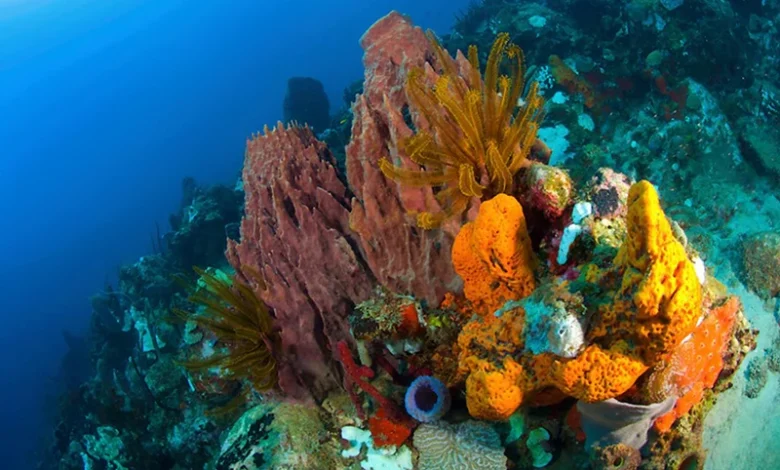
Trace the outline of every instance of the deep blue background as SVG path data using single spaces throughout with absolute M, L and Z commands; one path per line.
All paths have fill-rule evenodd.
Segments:
M 24 456 L 34 448 L 41 430 L 43 397 L 65 349 L 61 329 L 84 333 L 90 312 L 88 297 L 115 276 L 117 267 L 148 252 L 155 221 L 167 230 L 167 215 L 178 207 L 181 178 L 193 175 L 200 183 L 233 183 L 240 169 L 246 136 L 281 117 L 281 105 L 288 77 L 296 75 L 316 76 L 325 84 L 333 110 L 341 104 L 343 87 L 363 76 L 358 38 L 374 21 L 394 8 L 411 16 L 417 24 L 443 32 L 451 25 L 455 13 L 465 7 L 469 0 L 301 0 L 297 1 L 117 0 L 0 0 L 0 300 L 0 468 L 10 470 L 30 468 Z

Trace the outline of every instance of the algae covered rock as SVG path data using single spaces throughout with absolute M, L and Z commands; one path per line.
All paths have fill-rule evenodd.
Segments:
M 746 240 L 743 247 L 743 264 L 745 281 L 749 288 L 764 298 L 771 298 L 780 295 L 780 232 L 764 232 L 753 235 Z
M 215 470 L 328 470 L 342 468 L 343 459 L 339 456 L 340 442 L 324 423 L 321 409 L 310 405 L 289 403 L 273 404 L 264 403 L 248 410 L 238 419 L 224 439 Z
M 223 443 L 215 466 L 215 470 L 253 470 L 270 469 L 272 450 L 278 441 L 278 436 L 270 429 L 274 419 L 274 415 L 266 405 L 259 405 L 245 412 L 232 427 Z

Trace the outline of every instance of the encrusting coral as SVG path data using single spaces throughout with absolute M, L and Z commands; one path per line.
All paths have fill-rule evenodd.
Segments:
M 538 92 L 537 83 L 531 83 L 525 96 L 525 68 L 522 50 L 510 42 L 508 33 L 499 34 L 492 46 L 483 77 L 480 73 L 477 46 L 469 47 L 467 65 L 461 55 L 454 59 L 440 45 L 430 32 L 428 36 L 442 73 L 431 87 L 428 71 L 420 67 L 409 72 L 406 89 L 413 110 L 423 115 L 431 130 L 418 130 L 414 136 L 402 141 L 402 147 L 410 159 L 425 170 L 408 168 L 402 163 L 383 159 L 379 162 L 382 172 L 388 177 L 410 186 L 442 186 L 435 198 L 442 208 L 439 212 L 424 211 L 417 214 L 417 224 L 424 228 L 438 227 L 443 221 L 465 212 L 472 198 L 488 198 L 500 193 L 512 193 L 514 175 L 526 164 L 536 138 L 536 132 L 543 115 L 542 109 L 544 102 Z M 511 77 L 499 75 L 499 68 L 505 55 L 515 61 Z M 520 98 L 524 102 L 517 111 Z

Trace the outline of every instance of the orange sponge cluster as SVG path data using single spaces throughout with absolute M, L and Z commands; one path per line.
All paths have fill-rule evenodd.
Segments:
M 460 349 L 459 366 L 460 378 L 465 377 L 467 405 L 471 415 L 476 418 L 490 420 L 505 420 L 525 402 L 552 404 L 568 396 L 591 402 L 600 401 L 618 396 L 626 392 L 648 368 L 643 361 L 631 353 L 626 343 L 620 342 L 607 351 L 596 345 L 588 346 L 580 355 L 571 359 L 562 358 L 549 353 L 535 355 L 523 352 L 522 331 L 524 313 L 522 308 L 515 308 L 499 318 L 480 318 L 469 322 L 461 333 L 458 344 Z
M 649 182 L 641 181 L 630 189 L 627 223 L 628 234 L 611 268 L 598 274 L 594 280 L 611 301 L 597 310 L 588 333 L 588 346 L 574 358 L 563 358 L 550 353 L 533 354 L 525 350 L 523 339 L 525 312 L 521 306 L 506 310 L 499 318 L 491 314 L 508 301 L 529 296 L 535 286 L 532 269 L 534 260 L 527 234 L 522 209 L 513 197 L 502 195 L 482 204 L 477 220 L 463 228 L 456 239 L 453 254 L 456 271 L 463 277 L 465 294 L 479 315 L 464 326 L 458 341 L 459 361 L 458 379 L 465 380 L 468 409 L 476 419 L 505 420 L 524 402 L 535 402 L 542 394 L 545 398 L 569 396 L 588 402 L 602 401 L 625 394 L 648 369 L 661 361 L 667 361 L 689 334 L 693 332 L 701 315 L 702 290 L 694 268 L 681 244 L 676 240 L 661 208 L 657 192 Z M 684 361 L 697 371 L 700 365 L 688 360 Z

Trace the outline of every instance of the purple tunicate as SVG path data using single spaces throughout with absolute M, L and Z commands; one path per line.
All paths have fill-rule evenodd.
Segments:
M 436 421 L 446 414 L 450 407 L 451 403 L 450 395 L 446 386 L 437 378 L 430 376 L 420 376 L 414 380 L 407 390 L 405 397 L 405 407 L 410 416 L 418 421 L 426 423 Z

